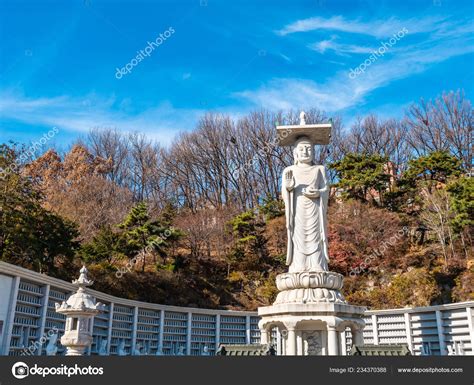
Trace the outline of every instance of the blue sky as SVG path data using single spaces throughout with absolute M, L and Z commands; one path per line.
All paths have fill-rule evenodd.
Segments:
M 375 113 L 383 117 L 399 117 L 409 104 L 422 98 L 429 99 L 449 90 L 464 89 L 466 96 L 472 99 L 473 91 L 474 45 L 473 2 L 437 0 L 417 1 L 337 1 L 333 0 L 291 1 L 286 0 L 220 1 L 215 0 L 131 1 L 76 0 L 44 1 L 0 0 L 0 142 L 11 140 L 28 144 L 55 127 L 60 131 L 51 143 L 65 147 L 94 127 L 113 127 L 125 132 L 140 131 L 165 144 L 170 143 L 177 132 L 192 129 L 206 110 L 239 116 L 258 108 L 276 109 L 319 107 L 331 115 L 342 115 L 347 126 L 358 116 Z M 117 80 L 116 69 L 124 67 L 153 41 L 170 28 L 175 31 L 129 72 Z M 404 28 L 408 31 L 359 75 L 351 78 L 350 71 L 363 63 L 377 49 Z

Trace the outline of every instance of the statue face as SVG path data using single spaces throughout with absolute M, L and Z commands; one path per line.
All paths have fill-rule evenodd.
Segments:
M 305 139 L 298 141 L 294 152 L 296 160 L 301 163 L 305 163 L 309 164 L 313 162 L 313 151 L 314 153 L 313 144 L 308 140 Z

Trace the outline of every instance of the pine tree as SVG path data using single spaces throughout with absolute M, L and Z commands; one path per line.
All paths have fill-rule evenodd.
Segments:
M 276 199 L 269 195 L 267 195 L 263 200 L 263 204 L 259 207 L 259 211 L 264 214 L 267 221 L 284 215 L 285 211 L 284 204 L 282 200 Z
M 448 185 L 447 189 L 450 194 L 452 208 L 455 213 L 452 223 L 454 230 L 459 233 L 464 229 L 472 227 L 474 224 L 474 179 L 471 177 L 461 177 Z
M 95 262 L 96 263 L 101 263 L 103 262 L 110 263 L 115 259 L 120 259 L 124 257 L 121 246 L 121 236 L 119 232 L 115 230 L 110 226 L 103 226 L 98 232 L 91 241 L 83 245 L 79 253 L 82 259 L 87 263 Z
M 390 176 L 387 172 L 387 168 L 388 158 L 382 156 L 377 154 L 369 155 L 363 154 L 349 153 L 341 160 L 333 163 L 329 166 L 336 171 L 339 181 L 334 185 L 344 190 L 343 194 L 346 198 L 359 200 L 364 202 L 368 200 L 371 190 L 375 190 L 379 195 L 381 203 L 383 202 L 383 194 L 389 186 Z
M 461 161 L 457 158 L 444 151 L 434 151 L 425 156 L 420 157 L 409 161 L 407 170 L 403 176 L 401 183 L 406 184 L 412 187 L 421 183 L 431 191 L 434 186 L 438 183 L 446 184 L 449 178 L 458 176 L 462 173 Z
M 228 223 L 232 228 L 232 232 L 235 239 L 235 245 L 230 254 L 231 258 L 231 262 L 237 263 L 243 269 L 252 268 L 258 261 L 268 257 L 268 251 L 266 246 L 267 242 L 264 233 L 265 223 L 259 219 L 257 215 L 253 210 L 249 210 L 238 215 Z
M 123 246 L 125 254 L 132 258 L 139 256 L 143 257 L 142 272 L 145 268 L 147 254 L 153 254 L 156 263 L 156 255 L 163 257 L 167 257 L 167 250 L 171 241 L 174 241 L 180 237 L 181 233 L 177 230 L 170 226 L 169 217 L 164 220 L 150 218 L 148 206 L 145 202 L 140 202 L 133 207 L 122 223 L 117 226 L 122 230 L 121 236 L 124 242 Z

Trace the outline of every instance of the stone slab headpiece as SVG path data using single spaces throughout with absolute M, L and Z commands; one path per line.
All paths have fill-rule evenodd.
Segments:
M 329 144 L 331 134 L 332 124 L 330 123 L 324 123 L 326 124 L 296 125 L 291 125 L 277 126 L 277 133 L 279 141 L 279 146 L 290 146 L 294 145 L 297 140 L 301 137 L 308 137 L 311 142 L 315 145 L 325 145 Z

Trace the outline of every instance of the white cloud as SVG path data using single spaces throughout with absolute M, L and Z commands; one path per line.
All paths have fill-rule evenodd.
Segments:
M 277 109 L 316 107 L 329 112 L 339 111 L 363 102 L 364 97 L 373 91 L 394 81 L 422 72 L 432 65 L 456 56 L 474 52 L 474 44 L 468 39 L 458 39 L 425 44 L 423 48 L 406 48 L 398 54 L 390 58 L 382 57 L 368 67 L 364 73 L 352 79 L 349 76 L 350 70 L 340 71 L 325 82 L 318 82 L 308 79 L 298 79 L 276 78 L 256 90 L 247 90 L 233 94 L 244 99 L 256 106 Z
M 403 20 L 393 17 L 386 20 L 375 20 L 371 21 L 365 20 L 350 20 L 346 19 L 342 16 L 334 16 L 330 18 L 315 17 L 299 20 L 289 24 L 280 29 L 276 33 L 283 36 L 292 33 L 314 31 L 318 30 L 335 31 L 350 33 L 369 35 L 378 38 L 384 38 L 389 37 L 400 30 L 405 27 L 413 34 L 418 33 L 431 32 L 436 24 L 444 20 L 444 17 L 428 17 L 421 19 L 411 19 Z
M 334 51 L 335 53 L 340 55 L 349 54 L 368 54 L 373 52 L 375 48 L 365 46 L 348 44 L 343 44 L 337 43 L 335 38 L 332 38 L 328 40 L 323 40 L 319 42 L 315 43 L 309 45 L 309 48 L 323 54 L 328 50 Z
M 392 82 L 424 71 L 431 66 L 453 57 L 474 52 L 473 24 L 468 20 L 428 17 L 416 20 L 401 20 L 393 18 L 386 20 L 367 23 L 359 21 L 349 21 L 340 16 L 336 16 L 329 19 L 317 18 L 304 19 L 288 25 L 278 32 L 280 35 L 313 30 L 332 30 L 369 35 L 376 38 L 390 36 L 405 27 L 409 36 L 421 32 L 426 32 L 426 36 L 419 35 L 408 43 L 404 41 L 397 43 L 396 51 L 392 49 L 392 55 L 380 57 L 366 69 L 364 73 L 352 79 L 349 77 L 350 69 L 340 70 L 325 81 L 321 82 L 310 79 L 292 78 L 275 78 L 257 89 L 243 91 L 233 94 L 255 105 L 276 109 L 317 107 L 330 112 L 341 111 L 363 102 L 364 98 L 376 89 L 386 86 Z M 360 58 L 360 64 L 371 55 L 374 49 L 357 44 L 342 44 L 335 41 L 337 36 L 333 35 L 328 39 L 309 45 L 311 49 L 321 53 L 331 50 L 343 56 L 350 53 L 368 54 Z M 352 34 L 350 38 L 358 38 Z
M 278 55 L 286 61 L 291 63 L 292 62 L 291 58 L 281 53 Z
M 5 92 L 0 95 L 0 114 L 1 118 L 33 125 L 43 125 L 49 127 L 56 127 L 61 130 L 86 133 L 93 127 L 114 127 L 123 132 L 139 131 L 164 144 L 170 143 L 177 132 L 192 129 L 204 111 L 196 109 L 184 109 L 176 108 L 168 102 L 164 102 L 154 107 L 135 114 L 130 114 L 118 109 L 114 109 L 115 98 L 103 99 L 93 95 L 81 98 L 72 98 L 67 96 L 33 99 L 11 92 Z

